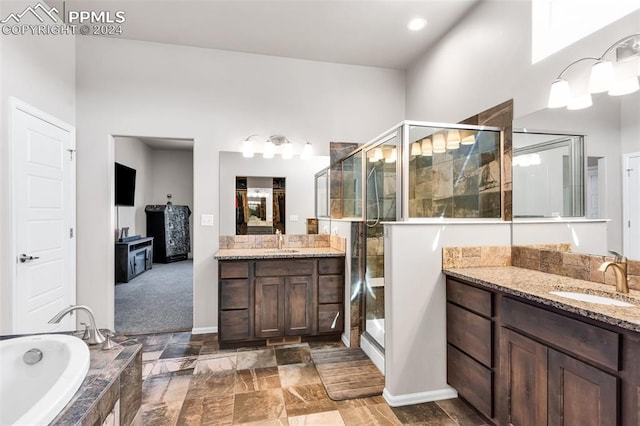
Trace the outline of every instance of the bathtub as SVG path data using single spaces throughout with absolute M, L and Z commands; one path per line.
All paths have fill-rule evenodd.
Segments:
M 0 425 L 48 425 L 71 399 L 82 383 L 88 371 L 90 362 L 90 354 L 86 343 L 72 335 L 37 335 L 7 339 L 0 342 Z M 24 354 L 31 349 L 39 349 L 42 353 L 42 360 L 29 366 L 23 359 Z

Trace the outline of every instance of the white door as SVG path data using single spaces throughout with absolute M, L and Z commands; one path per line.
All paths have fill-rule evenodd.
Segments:
M 625 155 L 624 168 L 624 178 L 625 182 L 624 187 L 625 191 L 624 198 L 624 221 L 623 225 L 624 233 L 624 254 L 631 259 L 640 259 L 640 153 Z
M 13 98 L 11 111 L 12 177 L 15 271 L 12 290 L 13 296 L 12 313 L 13 333 L 29 333 L 68 330 L 75 330 L 75 322 L 69 315 L 58 325 L 47 324 L 49 320 L 63 308 L 75 303 L 75 238 L 73 234 L 75 225 L 75 161 L 73 157 L 75 145 L 75 132 L 72 127 Z

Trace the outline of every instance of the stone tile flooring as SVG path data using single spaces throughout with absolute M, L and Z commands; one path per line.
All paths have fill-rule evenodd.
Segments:
M 216 334 L 194 335 L 187 332 L 135 336 L 143 346 L 143 388 L 142 405 L 133 425 L 291 425 L 363 425 L 484 425 L 485 421 L 465 403 L 457 399 L 393 408 L 389 406 L 381 396 L 343 401 L 332 401 L 327 395 L 311 359 L 312 350 L 343 346 L 340 342 L 307 343 L 295 345 L 220 350 Z

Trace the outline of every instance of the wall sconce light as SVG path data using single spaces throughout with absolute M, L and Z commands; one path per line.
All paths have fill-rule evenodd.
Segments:
M 618 96 L 635 92 L 640 89 L 638 78 L 640 74 L 640 66 L 627 66 L 623 64 L 640 58 L 640 34 L 631 34 L 617 41 L 610 46 L 598 57 L 585 57 L 572 62 L 563 69 L 551 86 L 547 108 L 555 108 L 566 107 L 570 109 L 579 109 L 586 108 L 592 105 L 591 94 L 606 92 L 612 96 Z M 588 89 L 588 93 L 581 93 L 572 98 L 569 81 L 562 76 L 574 65 L 587 60 L 596 62 L 591 67 Z M 616 52 L 615 64 L 604 57 L 615 48 Z
M 243 157 L 248 158 L 253 157 L 255 152 L 256 152 L 254 138 L 262 139 L 263 149 L 262 156 L 266 159 L 274 158 L 277 148 L 279 148 L 283 159 L 289 159 L 293 158 L 294 152 L 294 148 L 293 143 L 284 136 L 278 135 L 272 135 L 267 139 L 261 138 L 259 135 L 255 134 L 246 138 L 243 142 L 243 150 L 242 148 Z M 307 159 L 311 157 L 312 153 L 312 145 L 310 142 L 306 141 L 301 154 L 301 159 Z
M 424 139 L 423 138 L 421 148 L 422 156 L 432 156 L 433 154 L 433 150 L 432 141 L 430 137 L 428 137 Z

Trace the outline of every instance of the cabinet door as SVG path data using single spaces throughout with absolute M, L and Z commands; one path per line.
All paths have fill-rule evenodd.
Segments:
M 549 349 L 549 389 L 548 400 L 549 414 L 548 425 L 597 425 L 601 426 L 617 424 L 617 415 L 618 389 L 617 378 L 600 370 L 557 351 Z
M 284 278 L 280 277 L 260 277 L 255 279 L 255 333 L 257 337 L 278 337 L 284 335 Z
M 501 375 L 503 382 L 503 388 L 507 393 L 506 397 L 508 408 L 508 418 L 506 422 L 515 426 L 528 425 L 547 425 L 547 347 L 507 329 L 501 328 Z
M 313 278 L 310 276 L 302 276 L 300 277 L 289 277 L 285 278 L 285 335 L 304 335 L 312 333 L 313 308 Z

